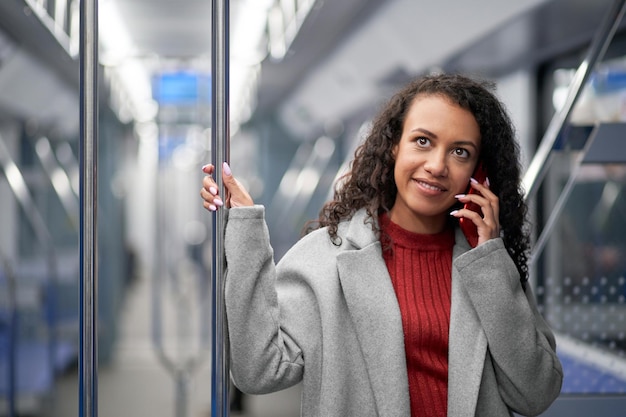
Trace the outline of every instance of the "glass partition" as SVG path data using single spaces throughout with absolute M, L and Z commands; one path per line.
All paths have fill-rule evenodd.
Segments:
M 606 401 L 622 401 L 626 392 L 626 232 L 626 145 L 626 71 L 622 59 L 614 59 L 601 64 L 591 77 L 572 113 L 570 123 L 562 132 L 537 204 L 537 230 L 550 228 L 541 251 L 534 255 L 535 290 L 542 312 L 555 332 L 557 339 L 557 350 L 565 370 L 561 399 L 546 415 L 565 415 L 569 412 L 579 412 L 587 407 L 604 415 L 614 415 L 615 404 Z M 562 105 L 564 94 L 574 72 L 567 64 L 549 71 L 543 112 L 548 113 Z

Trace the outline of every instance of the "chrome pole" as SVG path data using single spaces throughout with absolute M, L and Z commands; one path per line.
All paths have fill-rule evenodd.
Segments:
M 215 178 L 220 190 L 220 195 L 225 196 L 222 178 L 222 164 L 229 161 L 229 21 L 229 0 L 212 0 L 212 107 L 211 146 L 212 162 L 215 167 Z M 225 325 L 224 284 L 224 231 L 225 221 L 224 210 L 218 210 L 212 217 L 212 356 L 212 378 L 211 382 L 212 404 L 212 417 L 229 416 L 229 382 L 228 343 Z
M 79 369 L 79 417 L 96 417 L 98 412 L 97 393 L 97 232 L 97 149 L 98 125 L 98 0 L 81 0 L 80 5 L 80 121 L 81 125 L 80 148 L 80 269 L 81 276 L 80 285 L 80 346 Z

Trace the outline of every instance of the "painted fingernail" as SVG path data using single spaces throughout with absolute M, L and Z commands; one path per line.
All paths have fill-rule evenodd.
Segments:
M 209 210 L 214 211 L 218 210 L 216 209 L 218 208 L 214 205 L 209 205 Z
M 455 210 L 451 212 L 450 213 L 451 216 L 456 216 L 454 215 L 458 214 L 458 210 Z
M 490 182 L 488 177 L 486 177 L 486 184 L 489 188 L 490 185 Z
M 209 164 L 204 165 L 202 166 L 202 170 L 205 171 L 209 166 Z
M 221 199 L 217 198 L 215 198 L 213 202 L 216 206 L 223 206 L 223 203 Z
M 471 179 L 470 177 L 470 181 L 475 184 L 479 182 L 478 181 L 472 177 Z
M 462 198 L 466 196 L 466 194 L 458 194 L 454 196 L 456 197 L 454 198 L 460 199 L 458 198 Z
M 209 191 L 212 195 L 217 195 L 217 191 L 218 192 L 216 188 L 215 187 L 211 187 L 210 186 Z
M 231 176 L 232 174 L 231 168 L 229 166 L 227 162 L 224 162 L 223 164 L 224 174 L 228 176 Z

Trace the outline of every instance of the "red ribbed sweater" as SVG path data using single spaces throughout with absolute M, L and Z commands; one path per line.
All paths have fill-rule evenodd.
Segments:
M 450 320 L 451 280 L 452 249 L 454 244 L 454 231 L 450 228 L 443 233 L 431 235 L 416 234 L 405 230 L 390 221 L 387 215 L 381 215 L 380 220 L 382 235 L 391 237 L 391 248 L 384 250 L 383 255 L 393 283 L 401 312 L 404 334 L 411 407 L 411 417 L 445 417 L 447 413 L 448 348 L 448 336 Z

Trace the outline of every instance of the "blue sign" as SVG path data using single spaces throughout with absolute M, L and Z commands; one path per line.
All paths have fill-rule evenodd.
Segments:
M 189 71 L 177 71 L 179 72 L 164 73 L 154 77 L 153 82 L 153 97 L 159 104 L 168 105 L 191 105 L 199 103 L 210 103 L 211 99 L 211 79 L 209 74 L 201 74 Z

